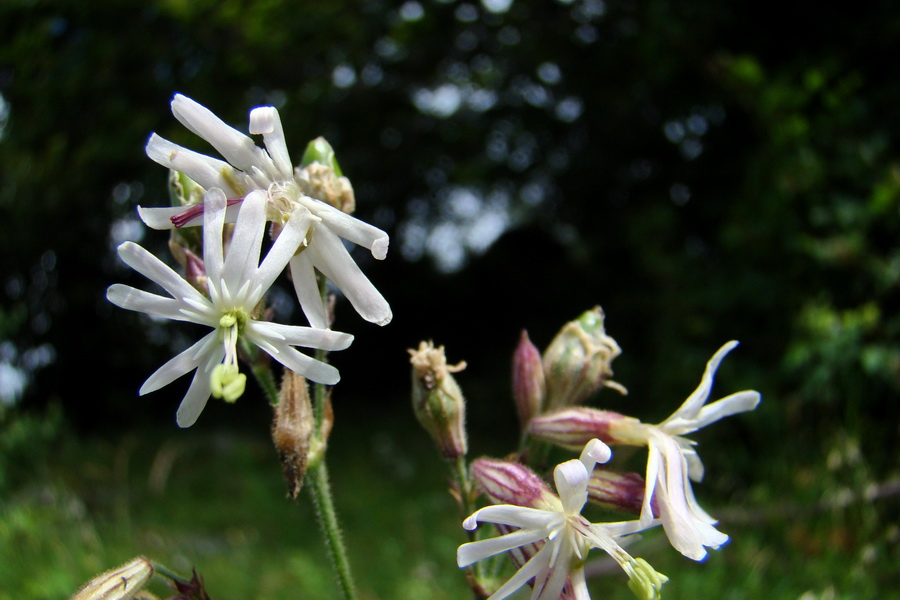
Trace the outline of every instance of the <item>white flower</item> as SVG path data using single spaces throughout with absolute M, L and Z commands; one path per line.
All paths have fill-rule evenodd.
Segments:
M 235 226 L 227 255 L 223 247 L 223 230 L 227 202 L 224 192 L 213 187 L 205 195 L 203 250 L 209 297 L 204 296 L 159 259 L 137 244 L 126 242 L 117 251 L 124 262 L 163 288 L 171 297 L 157 295 L 119 284 L 112 285 L 107 292 L 108 300 L 123 308 L 174 320 L 192 322 L 210 327 L 213 331 L 163 365 L 146 380 L 140 390 L 141 395 L 157 390 L 190 371 L 196 371 L 191 384 L 177 412 L 177 423 L 186 428 L 195 422 L 211 394 L 233 401 L 242 392 L 245 379 L 237 370 L 237 343 L 242 339 L 257 346 L 288 368 L 316 382 L 334 384 L 340 379 L 335 367 L 301 354 L 294 345 L 327 350 L 340 350 L 349 347 L 353 336 L 329 330 L 278 324 L 261 320 L 257 317 L 258 305 L 312 225 L 314 217 L 303 211 L 293 213 L 261 264 L 259 260 L 266 219 L 267 194 L 257 191 L 247 195 Z
M 715 372 L 724 356 L 739 343 L 735 341 L 731 341 L 718 350 L 708 362 L 699 386 L 671 416 L 658 425 L 635 424 L 649 449 L 641 520 L 648 523 L 654 519 L 652 503 L 656 506 L 667 536 L 674 547 L 685 556 L 695 560 L 702 560 L 707 554 L 706 548 L 718 549 L 729 537 L 714 527 L 717 522 L 699 506 L 694 496 L 690 481 L 702 481 L 704 473 L 703 465 L 694 447 L 696 443 L 683 437 L 724 417 L 755 409 L 760 400 L 760 393 L 753 391 L 744 391 L 733 394 L 707 405 Z
M 342 239 L 368 248 L 376 259 L 385 259 L 390 239 L 385 232 L 301 192 L 307 182 L 305 172 L 292 169 L 279 115 L 275 107 L 257 107 L 250 112 L 250 133 L 263 135 L 266 150 L 256 146 L 252 139 L 226 124 L 205 107 L 182 95 L 176 95 L 171 103 L 173 114 L 187 128 L 210 143 L 228 162 L 222 161 L 181 147 L 155 134 L 149 139 L 146 149 L 148 156 L 158 163 L 186 175 L 206 189 L 220 188 L 229 199 L 228 221 L 233 222 L 245 196 L 255 190 L 265 191 L 268 202 L 268 219 L 282 225 L 294 212 L 302 212 L 314 218 L 306 239 L 298 241 L 299 252 L 290 261 L 291 272 L 302 310 L 313 327 L 328 328 L 327 312 L 316 283 L 315 270 L 319 271 L 339 288 L 363 318 L 380 325 L 390 322 L 392 315 L 389 305 L 356 264 L 343 244 Z M 202 224 L 202 206 L 165 208 L 139 208 L 140 216 L 149 227 L 160 229 Z
M 503 536 L 463 544 L 458 550 L 458 565 L 464 567 L 497 554 L 538 543 L 542 545 L 513 576 L 496 590 L 488 600 L 503 600 L 533 579 L 532 600 L 558 600 L 569 581 L 571 593 L 576 600 L 584 600 L 589 598 L 584 572 L 584 564 L 590 548 L 601 548 L 617 561 L 629 575 L 631 589 L 641 598 L 658 598 L 660 587 L 668 578 L 654 571 L 645 561 L 631 557 L 615 539 L 641 530 L 646 527 L 638 521 L 603 524 L 591 523 L 579 514 L 587 500 L 589 477 L 596 463 L 608 461 L 611 455 L 609 447 L 595 438 L 586 445 L 579 460 L 571 460 L 558 465 L 553 473 L 559 497 L 549 497 L 549 510 L 504 504 L 485 507 L 472 514 L 462 523 L 466 529 L 473 530 L 480 521 L 518 529 Z

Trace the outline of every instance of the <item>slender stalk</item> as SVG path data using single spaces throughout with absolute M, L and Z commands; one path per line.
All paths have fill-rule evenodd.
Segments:
M 323 536 L 343 597 L 347 600 L 356 600 L 357 596 L 346 548 L 342 535 L 334 503 L 329 474 L 325 460 L 325 452 L 327 445 L 326 421 L 328 417 L 328 394 L 326 385 L 315 383 L 313 394 L 313 412 L 316 430 L 313 436 L 319 440 L 321 450 L 318 459 L 312 462 L 307 473 L 309 483 L 308 487 Z M 324 302 L 327 292 L 325 278 L 319 277 L 320 291 Z M 315 357 L 321 361 L 326 362 L 326 352 L 318 349 Z
M 327 467 L 323 458 L 318 464 L 311 466 L 307 474 L 309 483 L 308 487 L 325 541 L 328 553 L 332 562 L 343 596 L 347 600 L 353 600 L 357 598 L 352 574 L 346 550 L 337 517 L 332 495 Z

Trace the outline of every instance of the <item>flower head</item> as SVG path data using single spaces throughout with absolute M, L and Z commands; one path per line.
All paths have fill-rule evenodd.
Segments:
M 251 138 L 226 124 L 205 107 L 182 95 L 176 95 L 171 104 L 174 116 L 187 128 L 210 143 L 227 161 L 223 161 L 181 147 L 155 134 L 149 139 L 146 149 L 148 156 L 159 164 L 186 175 L 206 190 L 220 188 L 228 198 L 227 220 L 233 223 L 248 193 L 259 190 L 265 193 L 267 219 L 281 227 L 296 211 L 311 218 L 306 236 L 299 240 L 289 261 L 294 284 L 303 311 L 313 328 L 329 327 L 326 308 L 318 291 L 314 272 L 319 271 L 339 288 L 363 318 L 383 326 L 391 321 L 392 315 L 389 305 L 356 264 L 341 240 L 346 240 L 368 248 L 377 260 L 386 258 L 389 240 L 385 232 L 341 211 L 353 205 L 352 192 L 348 180 L 333 173 L 329 179 L 321 172 L 326 166 L 316 163 L 305 169 L 292 168 L 278 111 L 273 107 L 257 107 L 250 112 L 250 133 L 263 135 L 265 149 L 258 147 Z M 168 208 L 139 208 L 140 217 L 152 228 L 163 229 L 202 224 L 203 204 Z M 329 189 L 335 190 L 335 198 L 311 197 Z
M 631 580 L 631 586 L 639 598 L 658 598 L 660 587 L 667 579 L 641 560 L 632 558 L 615 539 L 642 530 L 645 526 L 637 521 L 605 524 L 591 523 L 580 514 L 587 499 L 590 474 L 597 463 L 609 461 L 612 452 L 602 441 L 592 439 L 585 447 L 579 459 L 567 461 L 557 466 L 554 475 L 558 496 L 547 494 L 530 495 L 540 499 L 541 508 L 504 504 L 485 507 L 470 515 L 462 524 L 467 530 L 475 529 L 480 521 L 493 523 L 503 528 L 518 528 L 500 537 L 462 544 L 458 551 L 458 565 L 463 567 L 497 554 L 539 544 L 538 551 L 526 553 L 527 559 L 513 576 L 493 593 L 488 600 L 503 600 L 533 579 L 532 600 L 558 600 L 567 586 L 576 600 L 589 599 L 584 572 L 584 564 L 590 548 L 601 548 L 621 565 Z
M 717 549 L 728 540 L 728 536 L 713 527 L 718 522 L 702 509 L 695 499 L 690 481 L 702 481 L 704 473 L 703 465 L 694 447 L 696 443 L 683 436 L 730 415 L 753 410 L 761 400 L 757 391 L 744 391 L 733 394 L 707 405 L 715 373 L 723 357 L 739 344 L 732 340 L 718 350 L 708 362 L 699 386 L 671 416 L 657 425 L 644 425 L 642 435 L 649 451 L 642 519 L 646 521 L 653 518 L 652 499 L 658 508 L 660 518 L 670 542 L 682 554 L 695 560 L 702 560 L 707 554 L 705 547 Z
M 213 328 L 210 333 L 163 365 L 146 380 L 140 390 L 141 395 L 157 390 L 190 371 L 196 371 L 193 380 L 177 412 L 177 423 L 185 428 L 195 422 L 211 394 L 232 401 L 241 395 L 246 377 L 239 372 L 237 361 L 238 342 L 244 341 L 257 346 L 288 368 L 316 382 L 334 384 L 341 378 L 334 367 L 300 353 L 294 345 L 327 350 L 340 350 L 350 346 L 352 335 L 323 329 L 283 325 L 260 320 L 257 307 L 312 225 L 314 217 L 302 211 L 292 214 L 261 264 L 259 260 L 265 225 L 267 198 L 264 192 L 251 192 L 245 199 L 235 226 L 228 252 L 223 251 L 223 232 L 227 201 L 224 193 L 216 187 L 207 191 L 204 202 L 203 257 L 209 297 L 204 295 L 159 259 L 137 244 L 126 242 L 117 251 L 124 262 L 163 288 L 171 297 L 153 294 L 120 284 L 111 285 L 107 293 L 108 300 L 123 308 L 173 320 L 192 322 Z

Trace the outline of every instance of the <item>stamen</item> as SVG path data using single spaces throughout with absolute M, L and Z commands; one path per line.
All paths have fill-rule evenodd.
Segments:
M 180 228 L 186 225 L 191 221 L 203 215 L 205 203 L 199 203 L 190 206 L 186 210 L 171 217 L 170 220 L 175 228 Z M 239 198 L 227 199 L 226 207 L 230 207 L 243 201 L 243 197 Z

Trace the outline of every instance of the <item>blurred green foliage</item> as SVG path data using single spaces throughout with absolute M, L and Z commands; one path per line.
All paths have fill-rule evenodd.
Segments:
M 779 553 L 822 559 L 821 569 L 837 571 L 847 562 L 865 574 L 870 556 L 896 558 L 898 509 L 890 483 L 897 480 L 900 451 L 900 312 L 898 305 L 900 210 L 900 81 L 883 60 L 897 54 L 898 7 L 887 0 L 834 7 L 804 1 L 776 9 L 753 2 L 590 0 L 287 2 L 157 0 L 148 2 L 14 0 L 0 4 L 0 401 L 1 489 L 14 489 L 27 469 L 12 470 L 31 442 L 132 430 L 157 422 L 170 423 L 182 390 L 175 386 L 146 399 L 134 397 L 141 381 L 183 343 L 180 332 L 107 305 L 103 291 L 114 280 L 143 285 L 114 258 L 113 247 L 127 237 L 164 254 L 165 236 L 137 228 L 134 205 L 166 203 L 165 173 L 143 156 L 142 146 L 152 130 L 193 149 L 208 151 L 167 112 L 172 93 L 186 93 L 244 131 L 249 107 L 266 103 L 279 107 L 295 161 L 307 141 L 324 134 L 357 190 L 358 216 L 388 230 L 394 243 L 385 264 L 355 255 L 394 307 L 395 322 L 377 331 L 339 307 L 339 326 L 357 335 L 353 347 L 335 359 L 344 376 L 335 401 L 339 428 L 368 428 L 408 410 L 405 348 L 430 338 L 470 364 L 464 380 L 475 452 L 500 452 L 515 435 L 508 380 L 509 358 L 522 327 L 543 347 L 561 324 L 598 303 L 605 308 L 608 329 L 625 351 L 615 364 L 616 376 L 632 393 L 624 400 L 599 396 L 597 404 L 653 421 L 665 417 L 693 389 L 707 357 L 728 338 L 743 344 L 721 367 L 719 391 L 754 388 L 764 393 L 760 409 L 702 434 L 710 494 L 737 502 L 771 505 L 789 488 L 804 506 L 824 506 L 841 491 L 889 490 L 881 496 L 789 526 L 782 547 L 766 532 L 736 554 L 755 565 L 743 587 L 724 595 L 740 599 L 753 589 L 791 598 L 802 592 L 787 583 L 783 594 L 766 588 Z M 243 423 L 264 431 L 267 418 L 250 399 L 231 408 L 214 403 L 203 417 L 208 425 Z M 837 597 L 874 597 L 873 588 L 897 584 L 897 574 L 878 570 L 867 593 L 863 577 L 805 586 L 819 598 L 837 585 Z M 859 459 L 831 469 L 827 460 L 841 447 L 856 447 Z M 27 517 L 14 503 L 3 509 L 11 524 Z M 86 571 L 121 560 L 105 556 Z M 31 515 L 33 526 L 56 518 Z

